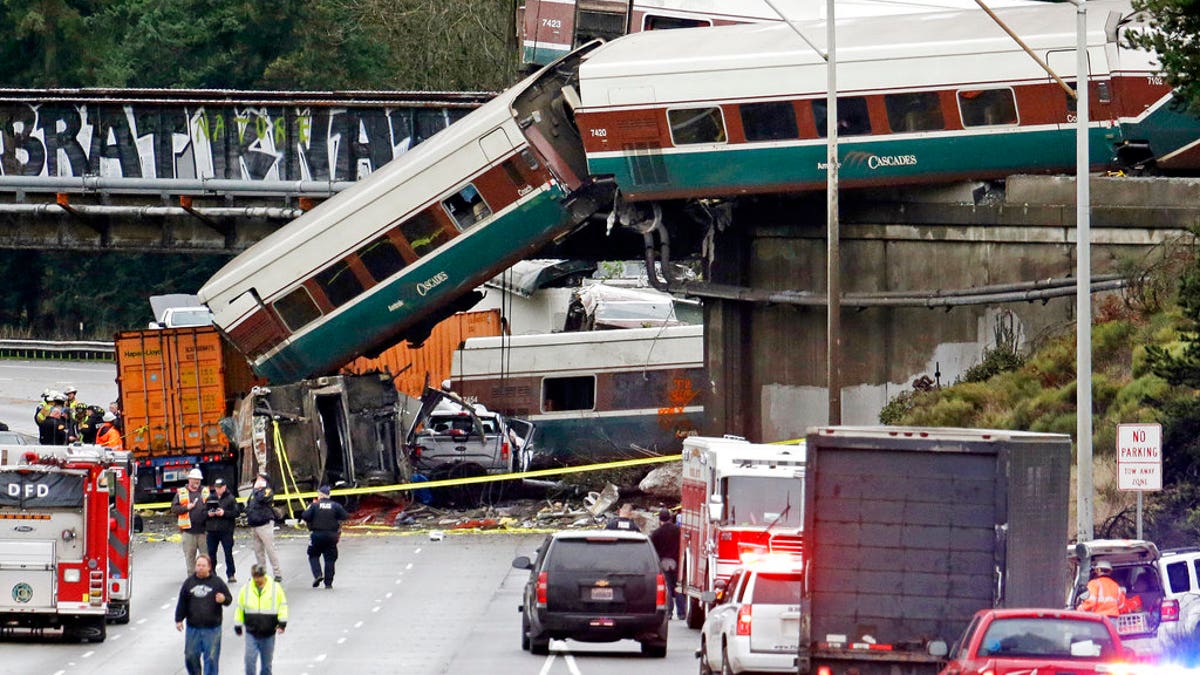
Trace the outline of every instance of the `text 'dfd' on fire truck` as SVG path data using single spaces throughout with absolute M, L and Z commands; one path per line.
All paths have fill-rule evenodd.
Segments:
M 717 438 L 689 437 L 684 440 L 682 455 L 682 567 L 680 578 L 687 599 L 686 616 L 688 627 L 700 628 L 707 610 L 701 594 L 716 590 L 718 580 L 726 582 L 734 570 L 752 557 L 770 554 L 802 555 L 805 445 L 756 444 L 734 437 Z
M 102 446 L 0 446 L 0 629 L 27 628 L 34 629 L 61 628 L 68 639 L 102 642 L 106 635 L 106 619 L 122 624 L 129 620 L 132 501 L 131 457 L 128 452 L 114 452 Z

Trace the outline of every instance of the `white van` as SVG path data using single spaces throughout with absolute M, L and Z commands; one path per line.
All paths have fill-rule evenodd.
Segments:
M 1159 640 L 1159 631 L 1168 631 L 1179 618 L 1178 603 L 1166 595 L 1160 564 L 1160 552 L 1153 542 L 1141 540 L 1094 540 L 1068 546 L 1068 559 L 1075 582 L 1068 597 L 1067 608 L 1075 609 L 1085 593 L 1090 571 L 1097 561 L 1104 560 L 1113 565 L 1112 578 L 1124 589 L 1131 606 L 1124 609 L 1114 622 L 1123 644 L 1141 655 L 1156 656 L 1162 653 L 1162 645 Z
M 1159 566 L 1167 599 L 1176 603 L 1177 621 L 1170 623 L 1165 623 L 1160 627 L 1159 640 L 1163 653 L 1169 653 L 1177 649 L 1190 649 L 1197 638 L 1197 629 L 1200 624 L 1200 547 L 1169 549 L 1161 551 Z

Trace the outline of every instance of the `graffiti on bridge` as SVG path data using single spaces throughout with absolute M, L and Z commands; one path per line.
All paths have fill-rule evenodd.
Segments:
M 385 106 L 297 107 L 274 105 L 222 105 L 0 102 L 0 175 L 55 177 L 99 176 L 104 177 L 197 179 L 208 178 L 266 181 L 349 181 L 361 178 L 471 111 L 460 108 Z

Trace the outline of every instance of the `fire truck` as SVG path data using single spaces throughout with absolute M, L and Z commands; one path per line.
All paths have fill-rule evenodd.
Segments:
M 682 562 L 680 578 L 687 599 L 686 620 L 689 627 L 698 629 L 702 626 L 707 608 L 704 594 L 716 590 L 744 560 L 768 554 L 802 555 L 805 453 L 804 444 L 754 444 L 741 438 L 728 436 L 720 438 L 694 436 L 684 439 L 682 454 L 681 538 Z
M 68 639 L 99 642 L 106 638 L 106 620 L 121 624 L 129 621 L 133 471 L 130 454 L 92 445 L 67 446 L 0 446 L 0 630 L 61 628 Z

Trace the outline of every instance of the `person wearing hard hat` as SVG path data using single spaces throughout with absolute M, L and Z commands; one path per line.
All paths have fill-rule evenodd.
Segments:
M 177 525 L 180 530 L 182 547 L 187 575 L 195 574 L 195 562 L 197 555 L 207 551 L 206 521 L 207 517 L 206 502 L 209 496 L 208 488 L 202 486 L 203 474 L 199 468 L 194 468 L 187 474 L 187 484 L 178 489 L 172 500 L 171 512 L 177 515 Z
M 105 412 L 103 416 L 103 422 L 99 427 L 96 434 L 96 443 L 102 446 L 118 451 L 123 450 L 123 445 L 120 432 L 116 428 L 114 424 L 116 417 L 112 412 Z
M 41 396 L 42 400 L 35 408 L 34 420 L 36 425 L 40 428 L 54 406 L 53 399 L 55 392 L 48 388 L 43 391 Z
M 1101 560 L 1094 563 L 1092 570 L 1095 576 L 1087 585 L 1087 591 L 1083 595 L 1077 609 L 1091 612 L 1110 617 L 1118 616 L 1121 608 L 1126 602 L 1124 589 L 1112 578 L 1113 566 L 1109 561 Z

